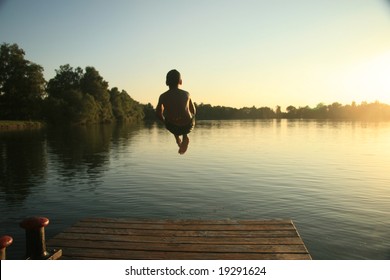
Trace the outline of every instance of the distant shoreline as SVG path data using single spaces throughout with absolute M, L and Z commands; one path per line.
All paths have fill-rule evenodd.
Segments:
M 0 120 L 0 131 L 16 130 L 23 129 L 34 129 L 39 128 L 37 129 L 44 127 L 45 125 L 43 122 L 39 121 L 8 121 Z

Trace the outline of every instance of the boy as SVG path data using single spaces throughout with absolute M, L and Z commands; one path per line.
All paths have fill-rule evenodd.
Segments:
M 167 73 L 166 80 L 166 84 L 169 88 L 169 90 L 160 95 L 160 96 L 156 110 L 157 117 L 163 122 L 168 130 L 173 134 L 178 145 L 180 154 L 184 154 L 188 148 L 189 142 L 188 134 L 191 132 L 195 124 L 195 118 L 196 110 L 188 92 L 183 90 L 179 89 L 179 85 L 182 85 L 182 81 L 180 73 L 176 70 L 172 70 Z M 183 139 L 179 139 L 181 135 Z

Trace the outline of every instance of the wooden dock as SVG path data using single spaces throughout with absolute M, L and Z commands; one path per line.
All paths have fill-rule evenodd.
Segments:
M 63 253 L 62 259 L 103 259 L 107 260 L 116 259 L 165 259 L 188 260 L 201 259 L 205 260 L 244 259 L 250 260 L 257 259 L 292 259 L 307 260 L 311 257 L 291 220 L 162 220 L 143 220 L 121 219 L 89 218 L 80 221 L 74 225 L 47 242 L 48 247 L 61 248 Z

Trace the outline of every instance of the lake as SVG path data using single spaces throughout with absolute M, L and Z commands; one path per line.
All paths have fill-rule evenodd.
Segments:
M 112 217 L 182 219 L 289 219 L 293 220 L 313 259 L 390 259 L 390 122 L 365 122 L 298 120 L 247 120 L 243 121 L 198 121 L 191 135 L 187 153 L 180 156 L 173 136 L 158 123 L 145 123 L 134 125 L 105 125 L 82 127 L 0 132 L 0 235 L 13 235 L 14 242 L 7 250 L 8 259 L 22 259 L 24 254 L 24 232 L 18 224 L 26 216 L 46 216 L 51 220 L 46 232 L 48 239 L 84 217 Z

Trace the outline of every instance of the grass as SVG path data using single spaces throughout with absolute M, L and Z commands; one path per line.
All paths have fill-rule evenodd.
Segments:
M 21 129 L 40 128 L 44 127 L 44 123 L 39 121 L 18 121 L 4 120 L 0 120 L 0 130 Z

